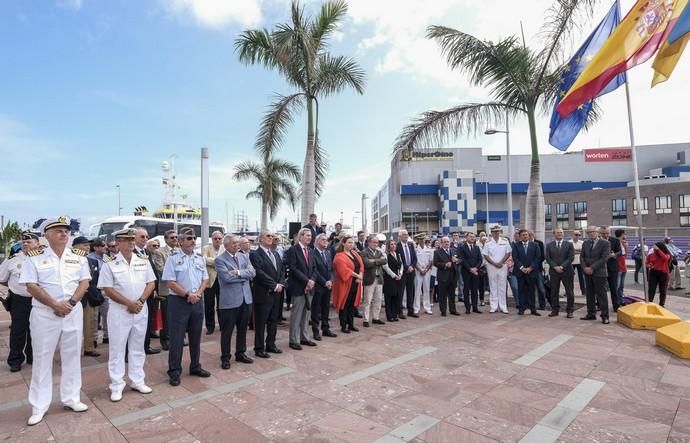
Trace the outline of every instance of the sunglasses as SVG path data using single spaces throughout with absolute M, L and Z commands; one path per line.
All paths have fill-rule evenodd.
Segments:
M 160 248 L 160 245 L 159 245 L 153 244 L 155 245 L 151 245 L 152 248 Z
M 193 237 L 189 236 L 188 237 L 184 237 L 184 239 L 190 241 L 190 240 L 194 240 L 195 242 L 196 238 L 197 237 Z

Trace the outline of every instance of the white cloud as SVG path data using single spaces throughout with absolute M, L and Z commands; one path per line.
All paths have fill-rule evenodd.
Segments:
M 61 7 L 62 7 L 75 10 L 80 10 L 83 4 L 83 0 L 58 0 L 57 4 Z
M 202 26 L 214 29 L 219 29 L 231 24 L 238 24 L 242 26 L 256 26 L 261 22 L 262 18 L 261 8 L 262 0 L 162 0 L 164 7 L 170 12 L 174 14 L 183 16 L 191 14 L 198 23 Z

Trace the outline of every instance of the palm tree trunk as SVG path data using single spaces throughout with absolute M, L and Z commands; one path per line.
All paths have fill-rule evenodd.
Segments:
M 263 199 L 262 198 L 261 205 L 261 219 L 260 223 L 261 227 L 261 232 L 268 230 L 268 203 Z
M 530 171 L 530 179 L 527 192 L 525 206 L 524 226 L 528 229 L 534 230 L 535 238 L 539 239 L 543 241 L 545 237 L 544 198 L 541 182 L 540 171 L 540 164 L 538 146 L 536 131 L 535 109 L 528 109 L 528 117 L 532 155 Z
M 303 168 L 302 180 L 301 203 L 301 223 L 304 225 L 308 223 L 309 215 L 314 213 L 316 189 L 315 188 L 316 173 L 315 168 L 315 134 L 313 120 L 313 102 L 311 98 L 308 98 L 307 103 L 308 125 L 308 129 L 307 146 Z

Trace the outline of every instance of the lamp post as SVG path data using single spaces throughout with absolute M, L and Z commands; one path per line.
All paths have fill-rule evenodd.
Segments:
M 354 211 L 354 213 L 352 219 L 352 228 L 353 236 L 356 232 L 355 223 L 355 219 L 359 216 L 356 214 L 361 214 L 361 211 Z
M 489 189 L 488 174 L 484 171 L 485 187 L 486 209 L 486 223 L 485 230 L 489 229 L 490 223 L 489 199 Z M 482 172 L 475 172 L 476 176 L 482 174 Z
M 489 129 L 485 131 L 485 135 L 493 135 L 499 133 L 505 133 L 506 137 L 506 156 L 507 178 L 507 203 L 508 215 L 507 219 L 508 227 L 508 235 L 511 240 L 513 237 L 513 211 L 512 188 L 512 182 L 510 160 L 511 159 L 510 152 L 510 141 L 509 120 L 508 111 L 506 111 L 506 127 L 505 131 L 493 129 Z
M 429 208 L 426 208 L 426 223 L 427 233 L 430 237 L 431 236 L 431 232 L 429 228 Z
M 118 198 L 118 216 L 120 216 L 122 207 L 121 206 L 121 189 L 120 185 L 116 185 Z

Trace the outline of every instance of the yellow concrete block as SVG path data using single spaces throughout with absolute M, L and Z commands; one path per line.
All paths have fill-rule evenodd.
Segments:
M 617 321 L 626 326 L 633 329 L 648 329 L 652 330 L 673 324 L 682 321 L 679 317 L 657 304 L 653 303 L 638 302 L 619 308 L 617 312 Z
M 690 322 L 686 321 L 682 321 L 663 327 L 656 329 L 656 344 L 681 358 L 690 359 Z

